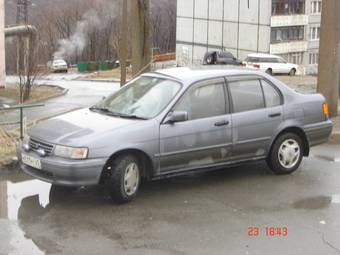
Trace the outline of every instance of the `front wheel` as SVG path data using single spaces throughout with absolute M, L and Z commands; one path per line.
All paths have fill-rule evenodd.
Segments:
M 141 176 L 140 165 L 138 160 L 135 156 L 131 155 L 123 155 L 118 157 L 113 161 L 111 166 L 110 189 L 110 193 L 111 197 L 115 202 L 120 203 L 126 203 L 131 201 L 137 194 L 140 183 Z
M 291 76 L 295 76 L 296 72 L 296 68 L 295 70 L 294 68 L 290 70 L 289 75 Z
M 273 145 L 270 153 L 267 159 L 267 162 L 269 166 L 274 173 L 279 175 L 282 174 L 288 174 L 292 173 L 297 170 L 302 160 L 303 156 L 303 144 L 301 138 L 297 135 L 293 133 L 287 133 L 282 135 L 275 141 Z
M 272 75 L 273 75 L 273 72 L 271 68 L 268 68 L 266 71 L 267 74 Z

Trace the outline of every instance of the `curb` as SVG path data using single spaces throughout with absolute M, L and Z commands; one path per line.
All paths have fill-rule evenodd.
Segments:
M 90 79 L 77 79 L 77 81 L 82 81 L 91 82 L 95 82 L 110 83 L 119 83 L 120 81 L 119 79 L 113 80 L 106 80 L 98 79 L 100 80 Z

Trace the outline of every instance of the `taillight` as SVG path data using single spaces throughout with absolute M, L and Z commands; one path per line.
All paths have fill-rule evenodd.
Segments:
M 260 65 L 256 64 L 255 64 L 252 66 L 259 69 L 260 67 Z
M 322 108 L 323 113 L 325 118 L 328 119 L 330 115 L 329 112 L 329 107 L 328 103 L 324 102 L 326 103 L 323 103 Z

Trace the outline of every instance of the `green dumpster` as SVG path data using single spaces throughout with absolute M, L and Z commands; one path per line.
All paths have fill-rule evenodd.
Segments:
M 98 71 L 99 69 L 99 63 L 97 62 L 91 62 L 87 64 L 87 71 L 93 72 L 94 71 Z
M 99 68 L 101 71 L 105 71 L 109 70 L 109 62 L 102 62 L 99 64 Z
M 87 71 L 88 67 L 88 64 L 86 63 L 78 63 L 77 66 L 78 72 L 82 73 Z

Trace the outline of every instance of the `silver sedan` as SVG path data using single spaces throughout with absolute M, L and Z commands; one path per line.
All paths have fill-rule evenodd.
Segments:
M 332 123 L 329 118 L 328 107 L 324 97 L 319 94 L 302 95 L 294 91 L 281 82 L 264 73 L 245 69 L 203 70 L 194 70 L 187 68 L 174 68 L 145 74 L 133 80 L 118 91 L 92 107 L 69 113 L 40 123 L 32 128 L 18 149 L 18 155 L 23 171 L 34 177 L 58 185 L 75 186 L 108 184 L 113 200 L 122 203 L 130 201 L 136 196 L 142 179 L 153 180 L 191 172 L 206 171 L 255 160 L 266 160 L 275 174 L 289 174 L 297 170 L 303 157 L 309 155 L 310 147 L 327 141 L 332 131 Z

